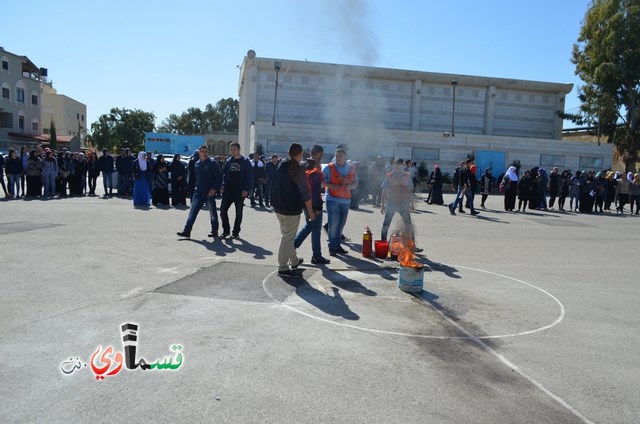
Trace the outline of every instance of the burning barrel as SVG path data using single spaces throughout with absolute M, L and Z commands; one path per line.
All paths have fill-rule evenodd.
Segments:
M 415 248 L 415 244 L 411 236 L 401 236 L 392 241 L 392 247 L 397 252 L 398 260 L 400 264 L 398 276 L 398 288 L 403 291 L 413 293 L 422 291 L 424 283 L 424 266 L 416 261 L 414 252 Z

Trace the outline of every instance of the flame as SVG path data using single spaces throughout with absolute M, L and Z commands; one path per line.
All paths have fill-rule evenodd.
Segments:
M 401 266 L 406 267 L 418 268 L 424 266 L 416 261 L 416 257 L 414 253 L 415 248 L 415 244 L 412 238 L 406 237 L 408 238 L 403 237 L 399 238 L 394 238 L 391 244 L 391 252 L 397 252 L 398 260 Z

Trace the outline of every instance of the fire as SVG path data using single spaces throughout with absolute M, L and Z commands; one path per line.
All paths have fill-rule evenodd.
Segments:
M 391 252 L 397 252 L 398 260 L 401 266 L 406 267 L 418 268 L 424 266 L 416 261 L 416 256 L 414 253 L 415 248 L 415 244 L 412 238 L 408 237 L 393 238 L 391 245 Z

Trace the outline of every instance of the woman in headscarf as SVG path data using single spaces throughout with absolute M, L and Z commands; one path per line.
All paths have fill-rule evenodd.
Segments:
M 134 182 L 133 195 L 133 202 L 134 206 L 149 206 L 150 202 L 150 190 L 149 183 L 151 171 L 151 165 L 148 160 L 146 152 L 143 151 L 138 153 L 138 157 L 133 164 L 133 178 Z
M 521 212 L 525 212 L 530 198 L 531 186 L 531 178 L 530 171 L 527 170 L 522 177 L 518 183 L 518 212 L 523 211 Z
M 624 174 L 620 174 L 620 178 L 617 183 L 617 189 L 618 203 L 617 212 L 624 215 L 624 207 L 629 201 L 629 195 L 631 187 L 631 182 L 633 174 L 630 172 L 625 176 Z
M 502 184 L 504 188 L 504 205 L 505 211 L 513 211 L 515 207 L 516 196 L 518 192 L 518 183 L 519 179 L 517 175 L 515 166 L 510 166 L 507 171 L 507 172 L 503 178 Z
M 538 173 L 538 188 L 539 206 L 540 210 L 547 211 L 547 198 L 549 182 L 549 178 L 545 169 L 543 168 L 539 168 Z
M 580 208 L 580 212 L 585 213 L 592 213 L 595 200 L 596 193 L 595 180 L 595 173 L 592 169 L 591 171 L 587 172 L 581 189 Z
M 37 197 L 41 196 L 42 192 L 42 164 L 41 159 L 37 156 L 35 150 L 31 150 L 27 159 L 26 178 L 27 190 L 26 195 L 29 197 Z
M 630 204 L 631 212 L 633 215 L 634 203 L 636 210 L 635 215 L 640 215 L 640 173 L 636 173 L 632 182 L 630 190 Z
M 530 171 L 530 175 L 531 187 L 529 197 L 529 210 L 540 209 L 540 199 L 541 197 L 539 191 L 539 181 L 540 177 L 538 173 L 539 167 L 535 166 Z
M 26 177 L 26 173 L 28 164 L 28 160 L 30 156 L 29 149 L 24 145 L 21 149 L 20 157 L 19 157 L 22 167 L 21 178 L 20 176 L 21 184 L 21 191 L 23 198 L 26 193 L 25 189 Z
M 569 193 L 570 181 L 570 177 L 571 175 L 569 170 L 564 170 L 560 177 L 560 188 L 559 190 L 560 194 L 558 202 L 559 210 L 561 211 L 565 211 L 564 206 L 566 201 L 566 197 L 567 197 Z
M 578 211 L 579 207 L 580 199 L 580 191 L 582 183 L 582 172 L 578 170 L 574 176 L 570 180 L 570 187 L 569 191 L 570 199 L 570 210 L 573 211 L 574 209 L 574 199 L 575 201 L 575 211 Z
M 170 166 L 171 190 L 172 204 L 173 206 L 180 205 L 186 205 L 186 167 L 180 160 L 181 158 L 179 154 L 175 154 Z
M 75 168 L 74 187 L 74 195 L 81 196 L 85 194 L 86 185 L 87 167 L 86 159 L 84 154 L 82 152 L 73 155 Z
M 169 178 L 169 167 L 165 160 L 163 155 L 158 155 L 157 160 L 153 166 L 153 180 L 152 203 L 155 205 L 160 204 L 169 205 L 169 194 L 168 190 Z
M 604 201 L 606 197 L 607 193 L 607 188 L 608 184 L 606 179 L 602 171 L 601 171 L 596 174 L 595 179 L 595 204 L 594 211 L 596 212 L 603 213 L 603 209 Z
M 52 151 L 48 148 L 44 149 L 45 156 L 41 163 L 42 167 L 42 176 L 44 183 L 44 198 L 50 199 L 54 197 L 55 193 L 56 181 L 58 174 L 58 163 Z
M 434 171 L 431 173 L 430 178 L 431 189 L 429 203 L 431 204 L 442 205 L 444 204 L 443 195 L 443 176 L 441 171 L 439 165 L 434 165 Z

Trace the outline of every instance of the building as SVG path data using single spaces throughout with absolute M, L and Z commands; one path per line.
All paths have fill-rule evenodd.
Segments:
M 40 86 L 42 79 L 47 74 L 46 69 L 38 67 L 25 56 L 19 56 L 9 52 L 0 47 L 0 85 L 1 89 L 0 102 L 0 147 L 20 147 L 25 144 L 35 144 L 34 136 L 41 134 L 41 97 Z
M 606 168 L 611 165 L 612 149 L 610 145 L 595 145 L 561 140 L 563 122 L 557 112 L 564 110 L 564 98 L 572 89 L 572 84 L 567 84 L 356 66 L 256 57 L 255 51 L 249 50 L 240 69 L 239 90 L 240 103 L 239 120 L 239 141 L 244 151 L 253 151 L 260 145 L 265 153 L 286 154 L 290 142 L 298 141 L 307 149 L 314 144 L 322 144 L 329 155 L 338 144 L 347 143 L 350 157 L 357 160 L 370 160 L 378 156 L 403 158 L 425 163 L 429 168 L 438 163 L 444 171 L 451 171 L 471 153 L 475 154 L 480 172 L 491 166 L 495 175 L 503 172 L 506 166 L 518 159 L 523 167 Z
M 42 128 L 44 134 L 50 134 L 52 120 L 55 124 L 57 136 L 77 136 L 82 142 L 87 131 L 86 114 L 87 108 L 84 104 L 65 95 L 60 94 L 53 88 L 52 84 L 43 82 L 41 86 L 42 105 L 41 106 Z
M 216 132 L 210 133 L 203 135 L 182 135 L 170 133 L 165 133 L 147 132 L 145 135 L 145 149 L 154 153 L 180 154 L 184 156 L 189 156 L 201 146 L 207 144 L 211 155 L 228 155 L 229 151 L 229 144 L 238 140 L 238 136 L 236 133 Z
M 81 145 L 86 133 L 86 105 L 64 95 L 58 94 L 47 76 L 48 72 L 46 68 L 39 68 L 25 56 L 19 56 L 9 52 L 0 47 L 0 84 L 2 92 L 0 99 L 0 147 L 10 147 L 33 146 L 40 143 L 47 143 L 49 139 L 51 121 L 55 122 L 57 136 L 62 137 L 61 142 L 66 145 L 74 148 Z

